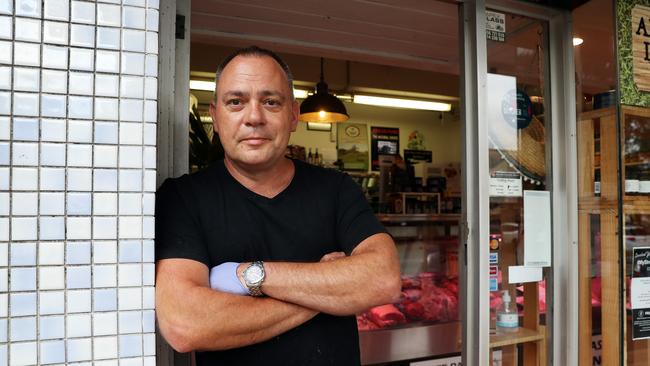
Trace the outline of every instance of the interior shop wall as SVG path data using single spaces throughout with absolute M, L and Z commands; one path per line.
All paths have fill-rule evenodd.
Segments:
M 458 163 L 461 159 L 461 126 L 458 116 L 452 113 L 446 113 L 363 106 L 345 103 L 347 110 L 351 117 L 347 123 L 359 123 L 366 124 L 369 138 L 368 145 L 370 147 L 370 128 L 374 126 L 400 128 L 400 153 L 403 157 L 403 150 L 407 147 L 409 134 L 416 130 L 423 134 L 425 150 L 432 150 L 432 160 L 433 164 L 445 165 L 449 163 Z M 336 161 L 336 126 L 333 126 L 333 132 L 327 132 L 307 130 L 307 123 L 299 123 L 297 130 L 292 135 L 290 143 L 302 146 L 313 151 L 317 148 L 322 155 L 325 163 Z
M 343 90 L 347 87 L 354 87 L 375 88 L 393 90 L 406 90 L 412 92 L 458 97 L 459 93 L 459 75 L 444 74 L 421 70 L 410 69 L 359 62 L 349 62 L 349 74 L 346 68 L 346 61 L 340 60 L 326 59 L 324 65 L 325 80 L 331 90 Z M 214 73 L 218 64 L 228 55 L 237 49 L 236 48 L 196 43 L 192 43 L 190 57 L 190 71 L 195 72 L 205 72 Z M 291 68 L 295 80 L 317 82 L 320 75 L 320 57 L 280 53 L 280 55 Z

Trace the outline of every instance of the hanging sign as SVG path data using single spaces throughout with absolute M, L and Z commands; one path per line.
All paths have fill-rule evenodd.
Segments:
M 634 82 L 638 90 L 643 91 L 650 91 L 650 8 L 642 5 L 635 5 L 632 10 L 632 42 L 633 74 Z
M 633 340 L 647 339 L 650 338 L 650 247 L 637 247 L 633 249 L 632 267 L 631 294 L 630 298 L 632 314 Z
M 616 0 L 616 33 L 617 37 L 616 44 L 617 57 L 619 65 L 617 103 L 620 99 L 620 104 L 643 107 L 650 107 L 650 3 L 646 0 Z
M 505 24 L 505 14 L 491 11 L 486 11 L 486 35 L 488 40 L 496 41 L 501 42 L 505 42 L 505 31 L 506 33 Z
M 521 197 L 523 192 L 522 187 L 522 179 L 520 174 L 516 172 L 500 172 L 496 171 L 491 173 L 490 180 L 489 179 L 490 188 L 489 193 L 491 197 Z

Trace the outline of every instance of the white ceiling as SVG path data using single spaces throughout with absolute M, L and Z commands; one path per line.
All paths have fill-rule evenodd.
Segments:
M 402 67 L 430 71 L 458 74 L 459 53 L 457 36 L 458 30 L 458 10 L 455 4 L 426 0 L 305 0 L 301 1 L 285 0 L 270 1 L 266 0 L 235 1 L 221 0 L 192 0 L 191 42 L 212 43 L 236 47 L 254 44 L 281 52 Z
M 254 44 L 283 53 L 395 67 L 458 76 L 460 55 L 458 35 L 458 6 L 454 3 L 430 0 L 250 0 L 246 1 L 212 0 L 192 0 L 191 29 L 191 41 L 197 43 L 233 47 L 240 47 Z M 574 32 L 586 40 L 576 51 L 578 81 L 587 93 L 594 93 L 609 90 L 615 83 L 615 63 L 613 59 L 613 31 L 612 6 L 610 0 L 591 0 L 574 11 Z M 522 82 L 541 86 L 539 61 L 548 50 L 545 41 L 540 35 L 542 23 L 526 18 L 507 15 L 506 23 L 506 45 L 488 41 L 488 57 L 491 71 L 515 76 Z

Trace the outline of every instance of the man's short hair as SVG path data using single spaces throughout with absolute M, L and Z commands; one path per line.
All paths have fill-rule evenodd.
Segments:
M 284 60 L 283 60 L 274 52 L 270 50 L 258 47 L 253 45 L 248 47 L 239 49 L 227 56 L 217 67 L 215 79 L 215 88 L 213 98 L 216 99 L 217 95 L 217 89 L 220 76 L 225 68 L 235 57 L 240 56 L 247 57 L 245 56 L 265 57 L 269 57 L 276 61 L 285 73 L 287 78 L 291 101 L 294 99 L 293 92 L 293 76 L 289 67 Z

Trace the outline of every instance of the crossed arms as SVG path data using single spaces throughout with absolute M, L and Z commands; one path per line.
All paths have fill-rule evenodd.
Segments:
M 355 248 L 350 256 L 331 255 L 316 263 L 265 262 L 266 278 L 262 288 L 267 297 L 261 298 L 235 295 L 211 289 L 208 280 L 209 268 L 200 262 L 186 259 L 165 259 L 158 261 L 156 268 L 156 307 L 159 326 L 163 335 L 173 348 L 180 352 L 196 350 L 220 350 L 240 347 L 264 341 L 283 333 L 309 320 L 321 312 L 336 315 L 348 315 L 355 314 L 373 306 L 393 302 L 399 297 L 401 284 L 399 273 L 399 264 L 394 244 L 390 236 L 384 233 L 372 235 L 363 241 Z

